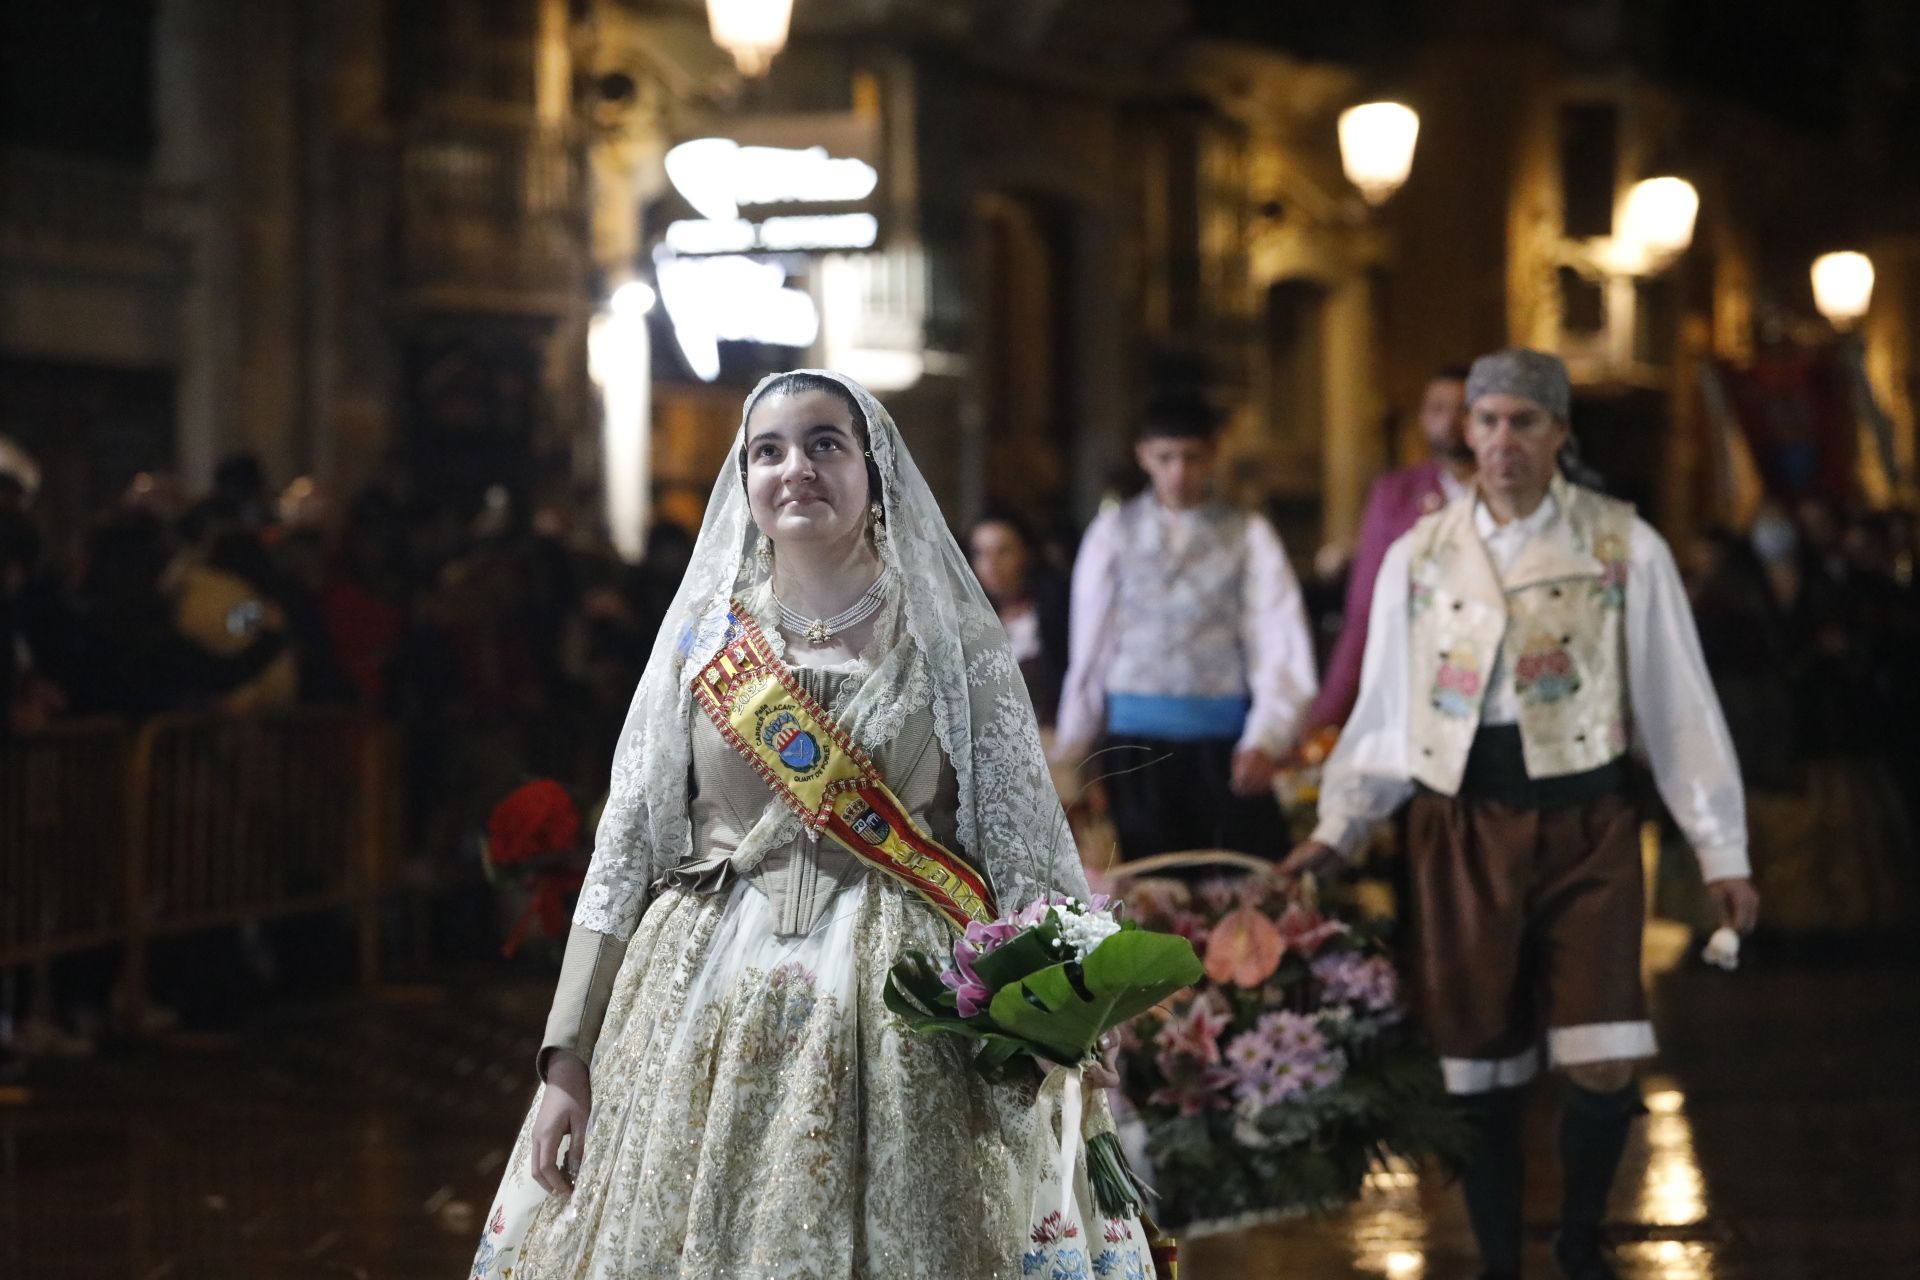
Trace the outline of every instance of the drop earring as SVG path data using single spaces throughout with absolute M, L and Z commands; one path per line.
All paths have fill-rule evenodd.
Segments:
M 755 560 L 761 572 L 770 575 L 774 565 L 774 549 L 770 539 L 763 531 L 759 536 L 754 555 Z

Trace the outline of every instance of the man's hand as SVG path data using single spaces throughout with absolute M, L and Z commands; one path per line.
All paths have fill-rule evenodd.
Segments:
M 1284 877 L 1297 877 L 1304 874 L 1317 873 L 1337 863 L 1340 857 L 1338 851 L 1324 842 L 1308 839 L 1297 845 L 1278 866 L 1278 873 Z
M 1272 792 L 1276 765 L 1275 760 L 1261 748 L 1248 746 L 1237 749 L 1232 761 L 1231 788 L 1236 795 L 1250 797 Z
M 1706 887 L 1722 923 L 1743 935 L 1751 933 L 1757 924 L 1760 898 L 1750 879 L 1742 876 L 1709 882 Z

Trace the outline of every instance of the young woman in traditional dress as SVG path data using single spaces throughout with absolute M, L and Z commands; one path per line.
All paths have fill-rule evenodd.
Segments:
M 1096 1216 L 1081 1161 L 1061 1177 L 1058 1082 L 989 1084 L 973 1070 L 961 1043 L 911 1034 L 884 1008 L 883 981 L 902 950 L 941 951 L 957 921 L 1059 891 L 1085 898 L 1085 881 L 1047 770 L 1032 710 L 1004 633 L 886 411 L 860 386 L 836 374 L 808 371 L 771 376 L 747 399 L 739 437 L 711 497 L 695 553 L 631 706 L 540 1057 L 542 1084 L 488 1218 L 472 1275 L 530 1280 L 632 1277 L 773 1278 L 1147 1277 L 1153 1269 L 1139 1222 Z

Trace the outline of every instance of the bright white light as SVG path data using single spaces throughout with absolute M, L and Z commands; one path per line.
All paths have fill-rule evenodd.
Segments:
M 1811 274 L 1816 304 L 1822 315 L 1838 326 L 1845 327 L 1864 316 L 1869 309 L 1875 280 L 1875 272 L 1871 260 L 1864 254 L 1848 251 L 1821 255 L 1812 265 Z
M 675 221 L 669 224 L 663 238 L 668 247 L 680 254 L 741 253 L 750 251 L 756 246 L 756 235 L 753 224 L 738 218 L 725 220 L 700 219 Z
M 743 219 L 717 220 L 693 219 L 670 222 L 662 239 L 677 254 L 739 254 L 753 252 L 821 251 L 870 248 L 878 241 L 878 219 L 870 213 L 824 215 L 792 215 L 772 217 L 757 225 Z
M 763 74 L 770 66 L 771 60 L 784 46 L 788 38 L 793 0 L 707 0 L 711 36 L 715 43 L 731 53 L 741 74 L 751 77 Z
M 656 301 L 656 293 L 648 284 L 638 280 L 626 282 L 616 288 L 609 299 L 608 310 L 616 315 L 643 316 L 651 311 Z
M 819 333 L 819 316 L 812 299 L 805 291 L 785 287 L 786 272 L 777 265 L 735 255 L 687 258 L 662 257 L 655 261 L 661 296 L 678 344 L 694 373 L 704 381 L 712 381 L 720 375 L 718 342 L 724 339 L 802 348 L 811 347 Z
M 1639 181 L 1630 191 L 1622 209 L 1619 237 L 1648 264 L 1654 264 L 1683 252 L 1691 244 L 1699 206 L 1699 195 L 1690 183 L 1677 177 L 1656 177 Z
M 734 196 L 734 160 L 740 146 L 729 138 L 704 138 L 681 143 L 669 150 L 664 157 L 664 168 L 674 188 L 704 217 L 717 220 L 733 219 L 739 214 Z
M 668 151 L 663 162 L 668 176 L 677 191 L 706 218 L 724 221 L 739 217 L 739 207 L 791 203 L 846 203 L 864 199 L 874 192 L 879 177 L 873 166 L 859 159 L 831 157 L 824 147 L 793 149 L 741 145 L 728 138 L 704 138 L 679 144 Z
M 867 198 L 877 186 L 877 170 L 858 158 L 834 158 L 820 145 L 800 150 L 745 145 L 738 150 L 733 170 L 735 200 L 744 205 L 853 202 Z
M 1360 189 L 1368 203 L 1381 204 L 1402 185 L 1410 174 L 1419 128 L 1419 118 L 1413 110 L 1396 102 L 1374 102 L 1350 108 L 1339 116 L 1338 129 L 1343 168 L 1349 180 Z
M 1419 1275 L 1424 1271 L 1424 1259 L 1421 1253 L 1406 1251 L 1396 1251 L 1387 1255 L 1384 1261 L 1386 1276 L 1402 1279 Z
M 605 502 L 610 536 L 619 555 L 631 564 L 643 554 L 650 485 L 650 345 L 645 315 L 653 301 L 653 290 L 639 282 L 631 282 L 615 292 L 605 313 L 593 317 L 588 332 L 589 374 L 602 392 L 602 459 Z M 629 291 L 645 290 L 645 297 Z
M 857 249 L 873 247 L 878 237 L 878 219 L 869 212 L 831 215 L 771 216 L 760 225 L 758 239 L 761 248 L 772 251 L 799 250 Z

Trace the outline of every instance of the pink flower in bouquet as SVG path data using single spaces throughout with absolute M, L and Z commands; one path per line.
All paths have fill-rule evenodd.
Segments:
M 1231 1015 L 1223 1008 L 1216 1008 L 1212 1002 L 1204 997 L 1193 1001 L 1186 1012 L 1172 1014 L 1156 1035 L 1156 1044 L 1168 1053 L 1183 1054 L 1203 1064 L 1214 1064 L 1221 1060 L 1219 1037 L 1231 1025 Z
M 995 926 L 1010 923 L 1018 930 L 1035 926 L 1043 922 L 1054 907 L 1070 907 L 1080 914 L 1096 914 L 1107 910 L 1114 900 L 1108 894 L 1093 894 L 1089 902 L 1084 904 L 1066 894 L 1052 894 L 1036 899 L 1009 917 L 994 922 Z
M 1237 882 L 1220 876 L 1203 881 L 1198 887 L 1199 897 L 1206 908 L 1216 915 L 1225 912 L 1234 905 L 1237 897 Z
M 1263 1069 L 1250 1073 L 1242 1078 L 1235 1091 L 1238 1100 L 1262 1109 L 1279 1105 L 1306 1092 L 1305 1070 L 1300 1064 L 1276 1060 L 1267 1064 Z
M 1243 877 L 1235 884 L 1235 901 L 1241 906 L 1258 908 L 1262 907 L 1276 886 L 1271 876 L 1263 874 Z
M 1265 1039 L 1271 1047 L 1271 1055 L 1277 1061 L 1292 1063 L 1310 1062 L 1324 1056 L 1327 1051 L 1326 1041 L 1314 1017 L 1289 1011 L 1279 1011 L 1262 1015 L 1257 1022 L 1255 1033 Z
M 971 1018 L 986 1010 L 992 999 L 992 992 L 977 975 L 972 966 L 973 952 L 964 948 L 964 943 L 956 943 L 954 950 L 954 966 L 942 969 L 940 982 L 954 993 L 957 1011 L 962 1018 Z
M 1260 1109 L 1282 1104 L 1304 1091 L 1293 1075 L 1294 1069 L 1289 1065 L 1276 1072 L 1245 1081 L 1237 1093 L 1240 1100 Z
M 991 952 L 1016 938 L 1022 930 L 1021 926 L 1009 920 L 997 920 L 991 923 L 971 922 L 966 927 L 963 941 L 955 944 L 956 954 L 965 949 L 970 960 Z
M 1399 1004 L 1398 977 L 1391 962 L 1382 956 L 1368 957 L 1349 952 L 1324 955 L 1312 962 L 1313 975 L 1323 984 L 1324 998 L 1329 1001 L 1356 1004 L 1373 1014 L 1395 1011 Z
M 1302 1070 L 1304 1085 L 1307 1091 L 1315 1091 L 1332 1087 L 1339 1083 L 1344 1074 L 1345 1055 L 1335 1050 L 1319 1061 L 1306 1066 Z
M 1167 924 L 1168 931 L 1185 938 L 1198 950 L 1205 949 L 1211 935 L 1211 926 L 1205 916 L 1190 910 L 1175 911 Z
M 1312 1057 L 1279 1059 L 1271 1062 L 1264 1068 L 1241 1077 L 1235 1093 L 1239 1100 L 1261 1108 L 1279 1105 L 1301 1096 L 1338 1084 L 1344 1072 L 1345 1058 L 1339 1051 L 1327 1050 L 1323 1043 L 1320 1052 Z
M 1279 920 L 1278 927 L 1286 950 L 1305 956 L 1313 956 L 1328 940 L 1349 933 L 1349 927 L 1340 921 L 1323 917 L 1319 911 L 1296 902 L 1288 907 Z
M 1241 1033 L 1228 1042 L 1225 1051 L 1225 1059 L 1236 1071 L 1242 1080 L 1261 1074 L 1273 1059 L 1273 1047 L 1268 1038 L 1256 1032 Z
M 1148 1105 L 1176 1107 L 1183 1116 L 1198 1115 L 1207 1110 L 1226 1109 L 1232 1105 L 1227 1092 L 1236 1080 L 1234 1072 L 1220 1066 L 1202 1066 L 1197 1069 L 1172 1054 L 1164 1053 L 1155 1059 L 1168 1083 L 1148 1096 Z

